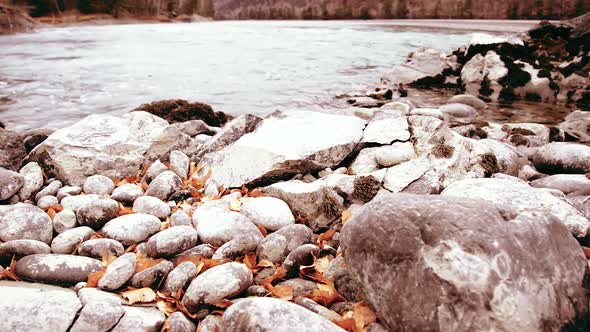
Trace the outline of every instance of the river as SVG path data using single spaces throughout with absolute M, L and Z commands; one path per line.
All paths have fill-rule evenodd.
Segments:
M 233 114 L 250 113 L 263 114 L 277 110 L 306 109 L 328 109 L 342 106 L 342 101 L 334 98 L 337 94 L 366 89 L 378 82 L 380 77 L 395 65 L 403 62 L 408 54 L 421 46 L 449 50 L 467 43 L 471 37 L 469 23 L 452 30 L 426 24 L 421 28 L 419 22 L 410 27 L 386 21 L 228 21 L 185 24 L 141 24 L 47 28 L 31 33 L 0 37 L 0 120 L 15 130 L 41 127 L 60 128 L 93 113 L 122 114 L 144 103 L 162 99 L 178 98 L 208 103 L 218 110 Z M 507 32 L 526 30 L 532 22 L 510 27 L 504 23 Z M 502 28 L 501 22 L 495 26 Z

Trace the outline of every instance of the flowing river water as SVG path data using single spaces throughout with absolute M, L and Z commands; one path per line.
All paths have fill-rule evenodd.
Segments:
M 338 94 L 367 89 L 379 82 L 380 77 L 395 65 L 402 63 L 408 54 L 420 47 L 451 50 L 467 43 L 471 37 L 470 23 L 453 30 L 443 30 L 426 24 L 421 28 L 419 22 L 409 27 L 386 21 L 237 21 L 184 24 L 143 24 L 47 28 L 31 33 L 0 37 L 0 120 L 15 130 L 43 127 L 57 128 L 65 126 L 93 113 L 122 114 L 144 103 L 162 99 L 178 98 L 208 103 L 218 110 L 234 114 L 248 113 L 263 114 L 278 110 L 307 109 L 330 109 L 344 106 L 342 101 L 334 98 Z M 513 107 L 495 108 L 492 117 L 503 121 L 532 119 L 541 123 L 535 111 L 538 107 Z M 506 32 L 523 31 L 534 23 L 506 26 Z M 557 113 L 561 110 L 545 105 Z

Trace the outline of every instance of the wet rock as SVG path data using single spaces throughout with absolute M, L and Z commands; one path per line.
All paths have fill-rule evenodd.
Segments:
M 29 204 L 19 203 L 11 208 L 0 220 L 0 240 L 7 242 L 13 240 L 29 239 L 43 242 L 47 244 L 51 243 L 53 232 L 53 226 L 50 218 L 47 214 L 37 207 Z
M 198 152 L 193 158 L 194 160 L 198 160 L 205 154 L 216 151 L 221 148 L 232 144 L 244 135 L 253 131 L 262 119 L 260 117 L 250 114 L 243 114 L 229 122 L 214 136 L 206 142 L 201 145 Z
M 590 112 L 574 111 L 566 116 L 565 120 L 559 126 L 560 130 L 561 129 L 568 135 L 583 143 L 587 143 L 590 142 Z
M 97 258 L 101 259 L 106 251 L 113 256 L 121 256 L 125 250 L 122 244 L 116 240 L 108 239 L 100 238 L 102 239 L 93 239 L 85 241 L 78 246 L 78 251 L 79 255 Z
M 160 282 L 174 267 L 173 263 L 168 261 L 163 261 L 142 271 L 135 273 L 129 282 L 132 287 L 141 288 L 146 287 L 157 288 Z
M 123 215 L 110 221 L 103 227 L 101 231 L 105 237 L 117 240 L 124 245 L 132 245 L 143 241 L 160 230 L 161 226 L 160 220 L 156 217 L 151 215 L 137 213 L 135 214 Z
M 168 331 L 173 332 L 192 332 L 196 331 L 196 327 L 194 323 L 190 320 L 182 313 L 177 311 L 172 314 L 167 320 L 169 328 Z
M 254 235 L 246 235 L 238 236 L 227 242 L 220 247 L 216 250 L 212 257 L 214 259 L 223 259 L 225 258 L 234 259 L 245 254 L 256 251 L 258 245 L 262 239 L 258 234 Z
M 581 144 L 557 142 L 553 142 L 541 147 L 532 157 L 532 161 L 535 166 L 540 172 L 548 174 L 565 173 L 590 173 L 590 147 Z
M 167 257 L 176 255 L 191 248 L 195 247 L 198 241 L 198 232 L 191 226 L 179 226 L 175 227 L 171 227 L 160 232 L 154 235 L 147 241 L 146 252 L 150 257 Z
M 262 238 L 260 231 L 249 219 L 237 212 L 229 211 L 225 205 L 213 201 L 212 203 L 206 203 L 200 206 L 193 214 L 192 221 L 198 233 L 201 242 L 215 246 L 220 246 L 239 236 L 250 235 Z
M 282 267 L 288 272 L 298 272 L 300 266 L 309 266 L 314 264 L 315 258 L 319 257 L 320 249 L 316 246 L 312 244 L 305 244 L 298 247 L 291 251 L 282 264 Z
M 14 171 L 18 171 L 23 160 L 26 156 L 26 151 L 24 145 L 22 141 L 22 137 L 17 133 L 0 127 L 0 167 L 10 170 Z
M 149 104 L 144 104 L 130 112 L 147 112 L 164 119 L 170 123 L 186 122 L 192 120 L 203 120 L 208 126 L 221 127 L 230 119 L 224 112 L 214 112 L 212 108 L 207 104 L 196 102 L 190 103 L 184 100 L 178 99 L 172 99 L 168 100 L 162 100 L 153 102 Z
M 311 183 L 307 183 L 297 180 L 276 183 L 270 186 L 263 188 L 265 195 L 278 198 L 286 202 L 295 216 L 303 218 L 308 226 L 314 231 L 326 227 L 333 221 L 340 216 L 344 209 L 343 204 L 343 198 L 330 188 L 322 181 L 318 181 Z
M 116 218 L 119 210 L 119 205 L 115 200 L 108 198 L 98 198 L 80 207 L 76 212 L 77 221 L 79 225 L 91 227 L 93 229 L 98 230 L 102 228 L 107 222 Z
M 170 213 L 170 207 L 164 202 L 157 197 L 147 196 L 143 196 L 136 199 L 133 205 L 133 211 L 139 213 L 143 213 L 152 215 L 157 217 L 161 219 L 165 219 Z
M 173 269 L 167 276 L 162 286 L 161 291 L 170 293 L 175 294 L 179 289 L 183 289 L 189 281 L 195 277 L 197 273 L 197 268 L 195 264 L 189 261 L 187 261 L 180 264 Z
M 24 184 L 24 176 L 16 172 L 11 171 L 0 167 L 0 201 L 6 200 L 16 194 Z
M 211 246 L 207 244 L 201 244 L 185 251 L 178 255 L 179 256 L 184 256 L 189 255 L 196 256 L 200 256 L 204 258 L 211 258 L 213 255 L 215 251 L 212 246 Z
M 83 226 L 81 227 L 77 227 L 63 232 L 53 239 L 51 243 L 51 249 L 53 253 L 60 254 L 73 254 L 79 244 L 91 238 L 95 233 L 92 229 L 88 227 Z
M 181 179 L 174 172 L 170 171 L 165 171 L 158 175 L 150 184 L 145 194 L 148 196 L 158 197 L 161 200 L 166 201 L 170 195 L 177 191 L 181 189 L 182 183 Z
M 41 197 L 46 196 L 56 196 L 59 190 L 63 186 L 60 180 L 54 180 L 41 190 L 35 195 L 35 200 L 38 201 Z
M 82 207 L 87 204 L 98 199 L 102 198 L 101 196 L 93 194 L 89 194 L 87 195 L 67 196 L 62 199 L 61 204 L 64 209 L 69 209 L 75 212 Z
M 183 211 L 182 210 L 178 210 L 172 214 L 170 218 L 171 224 L 171 226 L 186 226 L 191 225 L 191 218 Z
M 0 281 L 0 292 L 2 295 L 2 301 L 0 301 L 0 326 L 7 331 L 29 331 L 52 332 L 63 332 L 67 331 L 76 318 L 78 312 L 82 306 L 74 291 L 64 288 L 53 286 L 23 282 L 5 281 Z
M 27 153 L 29 153 L 37 146 L 47 139 L 55 130 L 46 128 L 41 128 L 39 129 L 34 129 L 26 131 L 22 135 L 23 139 L 23 143 L 25 147 Z
M 77 226 L 77 220 L 75 212 L 69 209 L 65 209 L 55 215 L 52 221 L 54 231 L 59 234 L 71 229 Z
M 58 130 L 33 150 L 29 156 L 32 161 L 42 162 L 47 172 L 52 176 L 69 185 L 82 185 L 89 174 L 103 175 L 113 179 L 121 179 L 126 177 L 139 175 L 143 164 L 146 158 L 145 154 L 155 144 L 163 144 L 161 136 L 169 125 L 164 120 L 144 112 L 134 112 L 121 117 L 103 114 L 97 114 L 91 115 L 71 126 Z M 170 145 L 180 139 L 181 132 L 176 136 L 169 136 L 165 138 Z M 95 162 L 87 162 L 90 155 Z M 76 145 L 76 150 L 70 147 Z
M 77 318 L 74 324 L 69 331 L 72 332 L 85 332 L 89 331 L 104 332 L 110 331 L 119 321 L 125 312 L 121 304 L 113 301 L 93 301 L 84 305 Z
M 51 249 L 46 243 L 34 240 L 13 240 L 0 244 L 0 256 L 9 257 L 15 256 L 20 257 L 35 254 L 49 254 L 51 251 Z
M 274 263 L 282 263 L 293 250 L 304 244 L 311 243 L 312 233 L 311 229 L 304 225 L 298 224 L 287 226 L 265 237 L 259 244 L 257 250 L 257 255 L 260 260 L 268 260 Z
M 86 281 L 89 274 L 103 269 L 101 261 L 87 257 L 69 255 L 49 254 L 36 254 L 23 257 L 17 262 L 15 271 L 18 276 L 23 279 L 38 282 L 72 285 L 82 281 Z
M 572 193 L 579 192 L 590 196 L 590 179 L 586 175 L 578 174 L 557 174 L 551 176 L 545 177 L 531 182 L 531 187 L 541 188 L 545 188 L 556 189 L 562 192 L 567 195 Z
M 230 299 L 247 289 L 253 283 L 253 276 L 251 271 L 244 264 L 230 262 L 209 269 L 195 278 L 191 283 L 186 291 L 182 302 L 189 311 L 195 313 L 201 305 L 206 304 L 214 305 L 220 302 L 224 299 Z
M 462 95 L 457 95 L 450 98 L 447 103 L 448 104 L 458 103 L 470 106 L 479 111 L 486 109 L 488 107 L 486 103 L 477 97 L 472 95 L 464 94 L 460 94 Z
M 318 331 L 345 331 L 327 319 L 311 311 L 296 304 L 281 300 L 272 298 L 248 298 L 233 305 L 225 311 L 221 322 L 222 330 L 233 331 L 240 331 L 253 330 L 269 332 L 272 331 L 289 331 L 293 330 L 305 332 Z
M 188 177 L 189 167 L 190 160 L 183 152 L 176 150 L 170 153 L 170 170 L 180 177 L 181 179 L 185 179 Z
M 84 183 L 83 188 L 85 194 L 96 194 L 101 196 L 106 195 L 110 195 L 115 187 L 114 182 L 109 178 L 105 176 L 101 175 L 94 175 L 87 178 Z
M 131 204 L 138 198 L 144 195 L 144 191 L 139 185 L 128 183 L 126 183 L 114 189 L 110 197 L 112 199 L 125 204 Z
M 407 120 L 405 116 L 393 116 L 390 114 L 383 112 L 377 112 L 373 118 L 366 127 L 361 142 L 367 143 L 388 144 L 398 141 L 402 142 L 409 140 L 410 134 Z
M 390 194 L 380 196 L 366 205 L 347 222 L 342 232 L 342 246 L 344 257 L 355 279 L 363 288 L 366 299 L 375 309 L 380 321 L 390 330 L 454 329 L 463 330 L 524 329 L 537 330 L 547 325 L 558 330 L 564 323 L 587 314 L 587 291 L 582 287 L 587 270 L 587 263 L 576 242 L 562 224 L 542 212 L 530 217 L 513 210 L 470 198 Z M 538 257 L 539 243 L 543 243 L 543 260 Z M 441 315 L 454 318 L 441 320 Z
M 106 291 L 113 291 L 118 289 L 124 285 L 135 274 L 136 264 L 136 257 L 135 253 L 126 253 L 116 259 L 110 264 L 107 267 L 106 271 L 99 281 L 97 287 Z
M 161 328 L 165 320 L 165 316 L 159 309 L 152 307 L 144 307 L 122 306 L 124 310 L 124 314 L 116 326 L 112 330 L 112 332 L 126 332 L 131 331 L 154 332 L 160 331 Z
M 293 302 L 331 321 L 337 321 L 342 320 L 341 316 L 335 312 L 319 304 L 311 299 L 303 297 L 296 297 Z
M 455 118 L 475 118 L 480 113 L 476 109 L 468 105 L 457 103 L 450 104 L 442 105 L 438 108 L 446 115 Z
M 24 183 L 18 193 L 19 198 L 23 201 L 28 200 L 34 194 L 42 188 L 44 180 L 43 172 L 41 168 L 38 164 L 34 162 L 30 162 L 23 167 L 19 172 L 24 178 Z
M 411 53 L 403 64 L 396 67 L 383 78 L 391 83 L 396 84 L 424 86 L 440 85 L 444 85 L 446 73 L 452 70 L 456 65 L 456 60 L 436 50 L 431 49 L 422 48 L 412 53 Z
M 74 196 L 78 195 L 82 192 L 82 188 L 79 186 L 65 186 L 61 188 L 58 191 L 56 196 L 60 202 L 66 197 L 70 196 Z
M 244 215 L 255 224 L 261 226 L 270 231 L 275 231 L 283 227 L 293 224 L 295 219 L 288 205 L 282 200 L 272 197 L 258 197 L 256 198 L 249 198 L 243 199 L 240 213 Z
M 239 187 L 243 184 L 259 184 L 271 179 L 284 178 L 300 173 L 307 173 L 313 171 L 336 166 L 345 159 L 362 137 L 365 121 L 357 117 L 325 114 L 316 112 L 290 112 L 288 113 L 275 113 L 262 121 L 254 131 L 243 136 L 232 144 L 219 151 L 212 152 L 203 157 L 202 163 L 213 169 L 212 179 L 218 184 L 228 188 Z M 243 162 L 244 158 L 253 161 L 246 166 Z M 302 136 L 301 132 L 309 133 Z

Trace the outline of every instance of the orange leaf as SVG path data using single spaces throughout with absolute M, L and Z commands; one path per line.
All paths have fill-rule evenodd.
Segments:
M 160 231 L 166 230 L 166 229 L 170 228 L 171 224 L 171 222 L 169 218 L 167 218 L 166 221 L 165 221 L 161 223 L 161 227 Z
M 115 181 L 115 186 L 118 187 L 122 186 L 123 185 L 128 183 L 127 180 L 124 179 L 116 182 Z
M 171 315 L 172 313 L 176 311 L 176 307 L 175 304 L 168 301 L 163 300 L 159 300 L 156 305 L 159 310 L 164 313 L 167 317 Z
M 325 242 L 330 240 L 332 238 L 336 231 L 333 229 L 331 229 L 319 235 L 318 239 L 317 240 L 317 244 L 320 249 L 323 249 Z
M 332 322 L 337 325 L 343 329 L 347 331 L 351 332 L 355 331 L 355 322 L 353 318 L 346 318 L 344 319 L 338 320 Z
M 346 301 L 336 290 L 332 281 L 328 280 L 327 284 L 317 284 L 318 288 L 313 291 L 311 298 L 315 301 L 327 307 L 336 302 Z
M 121 216 L 135 213 L 131 207 L 125 207 L 123 204 L 119 203 L 119 210 L 117 213 L 118 216 Z
M 142 177 L 146 174 L 149 169 L 151 165 L 152 164 L 145 164 L 142 169 L 141 174 Z
M 63 211 L 63 207 L 61 205 L 57 204 L 55 205 L 53 205 L 48 208 L 49 210 L 49 208 L 54 210 L 54 211 L 58 213 L 62 211 Z
M 256 263 L 257 259 L 256 254 L 253 252 L 246 254 L 243 260 L 243 262 L 248 268 L 252 270 L 253 269 L 256 267 Z
M 162 327 L 160 331 L 161 332 L 166 332 L 170 330 L 170 323 L 169 319 L 166 319 L 166 320 L 162 326 Z
M 376 315 L 370 307 L 366 302 L 360 302 L 353 305 L 353 318 L 355 322 L 355 331 L 359 332 L 363 331 L 367 331 L 368 327 L 372 324 L 376 322 Z
M 583 246 L 582 249 L 584 253 L 586 258 L 589 259 L 590 259 L 590 248 L 586 247 Z
M 260 231 L 265 238 L 268 234 L 268 231 L 263 226 L 259 225 L 257 225 L 257 227 Z
M 16 266 L 16 260 L 15 256 L 13 256 L 9 267 L 0 272 L 0 280 L 4 278 L 7 279 L 15 281 L 20 281 L 21 279 L 17 276 L 15 272 L 14 273 Z
M 303 217 L 298 215 L 295 219 L 297 223 L 304 224 L 306 223 L 306 221 Z
M 94 272 L 89 274 L 86 287 L 90 288 L 94 288 L 97 287 L 98 283 L 105 273 L 106 271 L 106 267 L 103 267 L 103 269 L 99 271 Z
M 257 197 L 263 197 L 264 195 L 263 191 L 259 188 L 257 188 L 252 190 L 248 193 L 248 197 L 256 198 Z
M 123 298 L 127 300 L 129 305 L 137 303 L 150 303 L 156 301 L 156 293 L 152 289 L 148 287 L 143 288 L 130 290 L 119 293 Z
M 288 285 L 276 285 L 278 286 L 273 286 L 270 291 L 273 296 L 280 299 L 288 301 L 292 299 L 294 296 L 293 287 Z
M 57 213 L 53 208 L 48 208 L 46 213 L 48 214 L 51 219 L 52 220 L 53 220 Z
M 146 183 L 148 182 L 142 181 L 141 184 L 142 189 L 145 191 L 147 191 L 149 187 L 150 186 Z
M 314 268 L 314 266 L 302 266 L 304 267 L 300 267 L 300 269 L 299 274 L 301 278 L 311 280 L 322 283 L 327 283 L 328 279 L 321 273 Z
M 272 283 L 278 279 L 285 277 L 287 275 L 287 271 L 282 267 L 278 267 L 274 273 L 274 274 L 264 279 L 261 284 L 265 289 L 271 290 L 273 286 L 272 287 Z
M 156 265 L 165 260 L 163 259 L 153 259 L 146 257 L 144 257 L 142 253 L 138 252 L 139 253 L 136 253 L 137 258 L 136 261 L 136 269 L 135 273 L 138 273 Z
M 142 179 L 141 177 L 140 177 L 131 176 L 127 177 L 123 180 L 126 181 L 128 183 L 140 183 Z
M 343 225 L 347 223 L 351 217 L 352 215 L 351 213 L 348 209 L 343 211 L 341 216 L 342 222 Z
M 224 299 L 212 305 L 216 306 L 214 307 L 223 308 L 227 308 L 233 304 L 233 302 L 229 300 L 225 299 Z

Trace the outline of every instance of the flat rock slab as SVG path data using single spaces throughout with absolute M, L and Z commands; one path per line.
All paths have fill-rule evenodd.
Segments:
M 240 187 L 244 184 L 254 184 L 266 181 L 273 178 L 283 178 L 287 176 L 336 166 L 347 157 L 354 147 L 362 139 L 365 121 L 357 117 L 325 114 L 317 112 L 291 112 L 287 113 L 275 113 L 262 121 L 254 131 L 243 136 L 233 144 L 219 151 L 210 153 L 203 157 L 202 163 L 212 168 L 212 178 L 217 184 L 228 188 L 233 187 Z
M 57 130 L 31 152 L 28 158 L 32 161 L 39 161 L 50 175 L 69 185 L 82 185 L 88 176 L 98 174 L 106 176 L 112 179 L 119 179 L 129 176 L 138 176 L 145 159 L 145 154 L 158 140 L 160 136 L 169 125 L 165 120 L 145 112 L 132 112 L 122 117 L 100 114 L 91 115 L 69 127 Z
M 70 255 L 48 254 L 35 254 L 24 257 L 17 262 L 15 272 L 21 278 L 27 280 L 45 283 L 63 284 L 70 285 L 87 280 L 89 274 L 98 271 L 102 269 L 102 264 L 99 260 L 87 257 Z
M 372 305 L 381 321 L 390 331 L 489 331 L 493 330 L 524 331 L 560 330 L 565 324 L 588 315 L 588 292 L 583 286 L 588 274 L 587 261 L 578 244 L 563 224 L 544 212 L 531 216 L 507 207 L 501 207 L 481 200 L 431 195 L 385 194 L 379 196 L 356 212 L 343 228 L 341 235 L 341 247 L 343 255 L 353 277 L 363 289 L 367 301 Z
M 166 317 L 161 311 L 156 308 L 150 307 L 140 307 L 122 306 L 125 312 L 119 323 L 110 331 L 115 332 L 159 332 L 164 322 Z
M 0 281 L 0 294 L 2 294 L 0 300 L 0 330 L 5 331 L 16 331 L 28 332 L 32 331 L 49 332 L 65 332 L 70 327 L 82 305 L 75 292 L 71 290 L 54 286 L 23 282 L 5 281 Z

